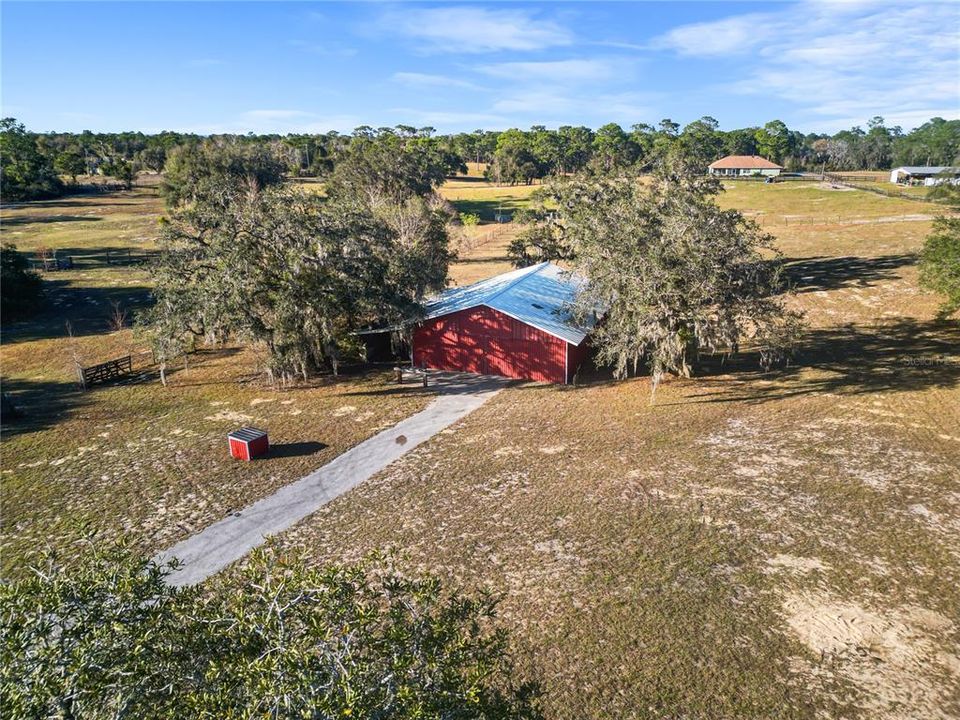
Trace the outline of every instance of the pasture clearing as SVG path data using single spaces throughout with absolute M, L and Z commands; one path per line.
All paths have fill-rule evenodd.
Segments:
M 762 218 L 786 256 L 798 294 L 793 302 L 808 313 L 810 331 L 793 368 L 763 375 L 748 358 L 710 366 L 700 378 L 662 385 L 653 404 L 644 377 L 614 384 L 600 378 L 579 388 L 515 385 L 459 424 L 278 539 L 278 551 L 307 555 L 319 561 L 358 557 L 375 548 L 393 547 L 410 569 L 436 571 L 456 585 L 483 586 L 504 594 L 501 615 L 518 636 L 525 671 L 544 683 L 547 717 L 778 717 L 951 718 L 960 714 L 960 432 L 960 330 L 934 322 L 937 300 L 916 288 L 915 255 L 927 231 L 937 208 L 868 194 L 787 184 L 734 186 L 720 201 Z
M 485 222 L 494 222 L 497 214 L 511 217 L 518 210 L 526 206 L 530 197 L 542 185 L 496 185 L 479 178 L 467 176 L 458 176 L 447 181 L 440 189 L 441 195 L 455 204 L 459 212 L 475 213 Z
M 779 717 L 948 718 L 960 715 L 960 471 L 960 331 L 934 321 L 937 299 L 916 288 L 915 254 L 940 207 L 802 183 L 732 184 L 720 202 L 753 215 L 776 237 L 811 328 L 796 364 L 784 372 L 761 374 L 749 358 L 709 365 L 698 379 L 663 384 L 653 405 L 645 377 L 614 384 L 599 375 L 582 388 L 514 385 L 471 415 L 277 539 L 278 552 L 305 553 L 317 561 L 354 559 L 374 548 L 395 547 L 405 568 L 436 571 L 455 584 L 503 593 L 502 618 L 516 636 L 523 673 L 543 681 L 547 717 Z M 151 551 L 162 548 L 331 459 L 382 427 L 423 407 L 430 398 L 412 386 L 400 391 L 377 372 L 273 392 L 255 380 L 255 356 L 232 348 L 201 354 L 164 389 L 154 382 L 112 386 L 81 395 L 73 390 L 69 348 L 56 309 L 37 329 L 13 328 L 3 342 L 4 379 L 28 408 L 35 425 L 4 434 L 4 573 L 16 572 L 41 542 L 68 549 L 80 519 L 108 534 L 128 529 Z M 79 302 L 94 289 L 146 289 L 142 269 L 92 264 L 58 274 L 55 292 L 76 293 L 62 312 L 76 319 L 78 350 L 94 362 L 128 352 L 130 331 L 106 332 L 107 303 Z M 516 228 L 485 223 L 468 231 L 489 242 L 467 243 L 451 273 L 462 284 L 509 268 L 504 252 Z M 225 458 L 225 431 L 245 422 L 266 424 L 284 454 L 261 463 L 239 464 Z M 3 237 L 22 246 L 79 246 L 64 225 L 6 220 L 41 213 L 34 205 L 3 210 Z M 521 206 L 533 187 L 502 187 L 467 179 L 449 183 L 442 192 L 461 209 Z M 120 204 L 89 225 L 120 228 Z M 113 247 L 116 240 L 107 232 L 85 237 L 90 247 Z M 142 190 L 144 208 L 157 199 Z
M 254 352 L 233 347 L 205 350 L 190 356 L 187 370 L 174 368 L 168 389 L 161 386 L 130 329 L 110 330 L 114 301 L 131 315 L 147 295 L 149 279 L 142 265 L 116 265 L 105 262 L 105 249 L 149 251 L 154 247 L 157 218 L 163 208 L 154 185 L 128 192 L 74 197 L 3 208 L 1 239 L 29 252 L 42 245 L 75 256 L 75 269 L 46 274 L 47 307 L 30 321 L 5 325 L 2 350 L 3 386 L 27 417 L 5 427 L 2 446 L 3 520 L 1 552 L 3 574 L 21 572 L 29 555 L 47 546 L 65 549 L 87 528 L 108 536 L 128 531 L 148 553 L 158 551 L 312 470 L 398 420 L 424 407 L 431 393 L 410 385 L 399 391 L 384 370 L 355 371 L 336 381 L 325 377 L 288 391 L 263 385 Z M 226 454 L 226 432 L 246 423 L 268 426 L 274 450 L 269 459 L 248 464 L 231 461 Z M 78 391 L 73 356 L 90 365 L 133 352 L 136 375 L 127 382 Z M 74 337 L 68 338 L 64 323 L 69 319 Z M 66 211 L 84 220 L 63 219 Z
M 507 248 L 521 227 L 511 219 L 517 211 L 526 207 L 532 194 L 540 185 L 500 186 L 485 181 L 481 175 L 458 176 L 448 181 L 440 188 L 440 194 L 452 203 L 458 212 L 478 214 L 482 220 L 478 226 L 460 228 L 461 236 L 458 245 L 458 260 L 451 269 L 451 279 L 454 284 L 464 285 L 514 269 L 507 256 Z M 501 214 L 505 222 L 496 222 L 497 214 Z

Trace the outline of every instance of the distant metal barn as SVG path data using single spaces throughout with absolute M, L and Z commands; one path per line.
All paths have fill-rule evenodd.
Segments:
M 485 374 L 556 383 L 569 383 L 589 355 L 587 336 L 595 318 L 585 326 L 574 323 L 567 306 L 575 297 L 580 281 L 568 272 L 550 263 L 541 264 L 503 274 L 468 286 L 449 289 L 426 305 L 426 318 L 413 334 L 413 361 L 418 367 Z

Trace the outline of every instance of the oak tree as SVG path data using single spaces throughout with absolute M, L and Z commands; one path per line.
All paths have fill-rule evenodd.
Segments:
M 586 280 L 573 308 L 582 321 L 602 313 L 592 339 L 601 361 L 611 364 L 618 378 L 648 364 L 655 387 L 666 372 L 690 377 L 698 353 L 736 352 L 747 342 L 756 349 L 765 369 L 787 358 L 797 340 L 802 317 L 784 306 L 779 259 L 772 237 L 735 210 L 721 210 L 714 200 L 722 188 L 716 180 L 703 175 L 684 157 L 672 154 L 661 164 L 648 184 L 628 175 L 578 179 L 556 184 L 552 190 L 556 213 L 550 224 L 555 238 L 572 251 L 574 268 Z
M 411 577 L 396 570 L 386 559 L 373 557 L 357 564 L 314 567 L 257 552 L 245 569 L 230 580 L 205 589 L 175 589 L 167 582 L 172 566 L 158 566 L 121 545 L 92 546 L 73 557 L 45 556 L 26 577 L 0 584 L 0 704 L 6 717 L 54 717 L 88 720 L 127 717 L 148 720 L 179 717 L 282 718 L 500 719 L 537 717 L 534 685 L 516 680 L 507 634 L 496 622 L 496 600 L 486 593 L 466 594 L 448 591 L 435 576 Z

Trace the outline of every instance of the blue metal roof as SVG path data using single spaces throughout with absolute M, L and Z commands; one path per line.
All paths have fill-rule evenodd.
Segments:
M 892 169 L 897 172 L 903 172 L 907 174 L 931 174 L 936 175 L 944 172 L 953 173 L 958 172 L 959 168 L 948 166 L 903 166 Z
M 582 278 L 551 263 L 544 263 L 512 271 L 466 286 L 448 289 L 426 303 L 426 320 L 480 306 L 489 307 L 575 345 L 582 343 L 595 321 L 595 317 L 585 326 L 575 322 L 570 314 L 568 305 L 573 301 L 583 282 Z

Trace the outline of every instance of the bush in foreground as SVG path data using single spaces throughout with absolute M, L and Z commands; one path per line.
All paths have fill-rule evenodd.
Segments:
M 495 602 L 485 595 L 466 597 L 444 591 L 437 578 L 404 578 L 381 559 L 316 569 L 297 563 L 284 565 L 265 553 L 257 554 L 236 583 L 206 591 L 173 589 L 164 581 L 172 568 L 157 566 L 118 546 L 103 552 L 93 549 L 68 567 L 51 556 L 26 579 L 0 587 L 0 706 L 5 717 L 118 718 L 216 717 L 221 718 L 534 718 L 532 687 L 518 685 L 512 677 L 506 634 L 493 626 Z
M 926 239 L 920 257 L 919 268 L 921 286 L 944 296 L 944 300 L 939 310 L 940 317 L 946 318 L 960 310 L 960 218 L 940 216 L 934 220 L 932 232 Z

